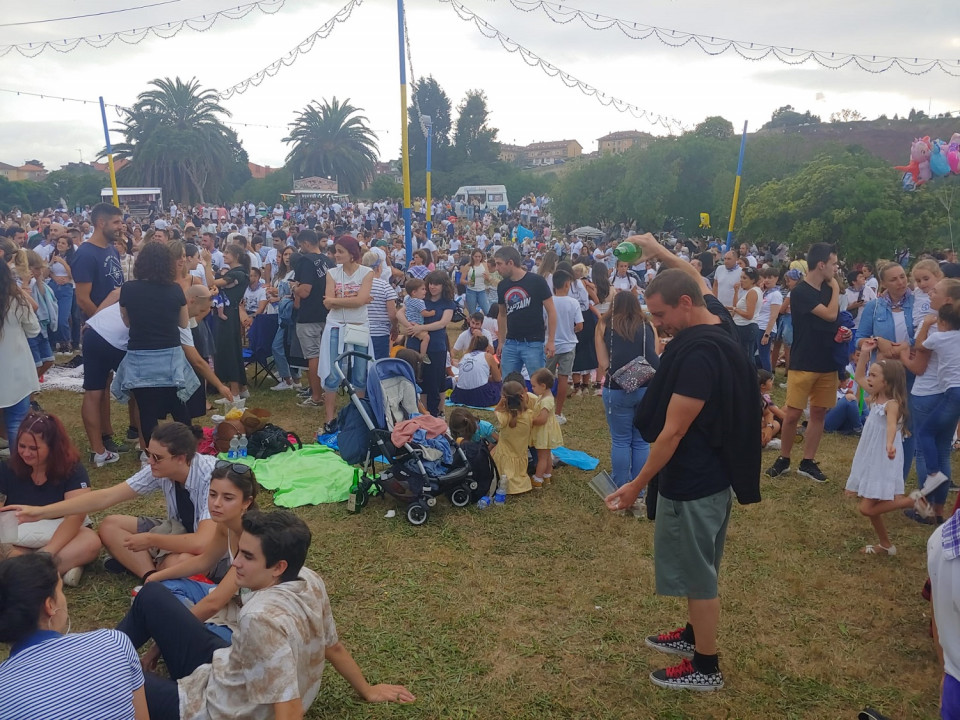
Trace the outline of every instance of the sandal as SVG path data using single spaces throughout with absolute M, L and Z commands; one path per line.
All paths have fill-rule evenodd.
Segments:
M 896 548 L 893 544 L 888 548 L 879 545 L 866 545 L 863 552 L 868 555 L 874 555 L 885 554 L 889 556 L 895 556 L 897 551 Z
M 914 508 L 918 515 L 925 519 L 934 517 L 934 512 L 933 508 L 922 493 L 922 490 L 915 490 L 910 493 L 909 497 L 914 500 Z

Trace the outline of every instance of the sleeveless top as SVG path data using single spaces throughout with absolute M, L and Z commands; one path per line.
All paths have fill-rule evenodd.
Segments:
M 466 354 L 461 360 L 459 366 L 459 373 L 457 381 L 457 387 L 464 390 L 472 390 L 486 385 L 490 379 L 490 368 L 484 356 L 486 351 L 473 351 Z

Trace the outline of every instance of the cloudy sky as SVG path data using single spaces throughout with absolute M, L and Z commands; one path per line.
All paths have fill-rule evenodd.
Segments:
M 795 68 L 772 59 L 751 63 L 730 53 L 712 58 L 696 47 L 668 48 L 655 39 L 630 40 L 616 30 L 592 31 L 577 21 L 559 26 L 539 11 L 523 13 L 505 0 L 462 0 L 467 7 L 547 61 L 607 93 L 651 111 L 672 117 L 691 128 L 707 115 L 723 115 L 739 129 L 746 119 L 755 130 L 783 104 L 827 116 L 848 107 L 871 117 L 907 113 L 912 106 L 935 112 L 960 111 L 960 80 L 936 70 L 919 78 L 894 70 L 877 75 L 855 69 L 827 70 L 810 63 Z M 0 88 L 96 100 L 102 94 L 108 103 L 130 104 L 153 77 L 196 77 L 203 86 L 223 89 L 247 78 L 280 57 L 335 14 L 347 0 L 288 0 L 275 15 L 255 11 L 240 21 L 222 19 L 206 33 L 185 29 L 172 39 L 149 37 L 134 46 L 115 42 L 104 50 L 84 46 L 64 55 L 49 50 L 27 59 L 14 50 L 0 58 Z M 927 0 L 920 8 L 909 4 L 860 0 L 801 0 L 717 2 L 710 0 L 564 0 L 564 5 L 651 25 L 760 43 L 866 54 L 960 58 L 959 4 L 954 0 Z M 439 0 L 406 0 L 415 74 L 433 74 L 456 105 L 470 88 L 484 89 L 501 142 L 521 143 L 575 137 L 588 152 L 597 148 L 596 139 L 610 131 L 636 129 L 662 134 L 666 130 L 601 105 L 504 50 Z M 398 157 L 400 140 L 396 3 L 392 0 L 363 0 L 350 19 L 278 75 L 224 102 L 233 122 L 268 125 L 273 128 L 236 127 L 253 162 L 276 166 L 284 161 L 286 125 L 310 100 L 337 96 L 363 108 L 379 138 L 382 158 Z M 2 42 L 26 43 L 143 27 L 225 9 L 228 0 L 47 0 L 41 3 L 4 3 Z M 69 161 L 91 160 L 104 143 L 98 107 L 0 92 L 0 161 L 16 165 L 34 157 L 53 169 Z M 58 22 L 38 21 L 163 2 L 155 7 Z M 117 114 L 108 108 L 108 118 L 115 126 Z

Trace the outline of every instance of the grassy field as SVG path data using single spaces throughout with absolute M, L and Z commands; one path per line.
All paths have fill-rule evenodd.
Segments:
M 863 705 L 874 705 L 892 718 L 935 718 L 940 675 L 928 629 L 929 607 L 920 596 L 929 530 L 898 515 L 888 517 L 897 557 L 863 556 L 860 548 L 874 540 L 869 524 L 842 495 L 856 440 L 827 435 L 818 456 L 831 481 L 821 486 L 794 474 L 773 480 L 763 477 L 763 503 L 734 509 L 721 579 L 720 661 L 728 687 L 717 694 L 684 693 L 654 688 L 646 676 L 673 659 L 645 648 L 644 636 L 678 626 L 686 615 L 683 603 L 654 595 L 651 522 L 609 515 L 586 484 L 592 474 L 569 468 L 558 469 L 550 489 L 509 500 L 503 508 L 457 510 L 442 500 L 424 527 L 413 528 L 402 517 L 384 518 L 392 502 L 376 498 L 357 516 L 341 505 L 297 509 L 315 535 L 308 564 L 325 578 L 341 637 L 371 681 L 404 682 L 419 698 L 412 706 L 367 706 L 329 667 L 309 718 L 731 718 L 854 718 Z M 109 576 L 98 566 L 88 569 L 79 588 L 67 590 L 74 632 L 115 625 L 128 607 L 132 579 Z M 570 399 L 566 409 L 565 445 L 600 457 L 602 468 L 609 468 L 609 440 L 600 397 Z M 311 439 L 322 419 L 322 411 L 297 408 L 292 393 L 275 393 L 256 389 L 247 406 L 270 408 L 275 423 Z M 49 391 L 40 397 L 44 408 L 63 417 L 76 440 L 83 438 L 77 394 Z M 96 488 L 119 482 L 140 467 L 132 452 L 115 465 L 90 471 Z M 163 512 L 160 498 L 149 498 L 120 510 Z M 115 405 L 117 434 L 126 426 L 126 409 Z

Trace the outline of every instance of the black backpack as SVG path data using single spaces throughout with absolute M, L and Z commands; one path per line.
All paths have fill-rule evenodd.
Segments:
M 258 459 L 264 459 L 291 449 L 296 450 L 302 448 L 302 443 L 300 439 L 295 433 L 289 432 L 273 424 L 265 424 L 261 429 L 251 434 L 248 440 L 248 446 L 247 450 L 248 456 Z M 290 441 L 289 436 L 295 437 L 297 445 L 295 445 Z
M 477 484 L 476 488 L 471 491 L 471 502 L 476 502 L 485 496 L 492 496 L 496 490 L 499 480 L 499 472 L 490 452 L 490 447 L 486 439 L 476 442 L 463 440 L 459 445 L 473 471 L 473 477 Z M 454 467 L 456 467 L 459 453 L 455 457 Z

